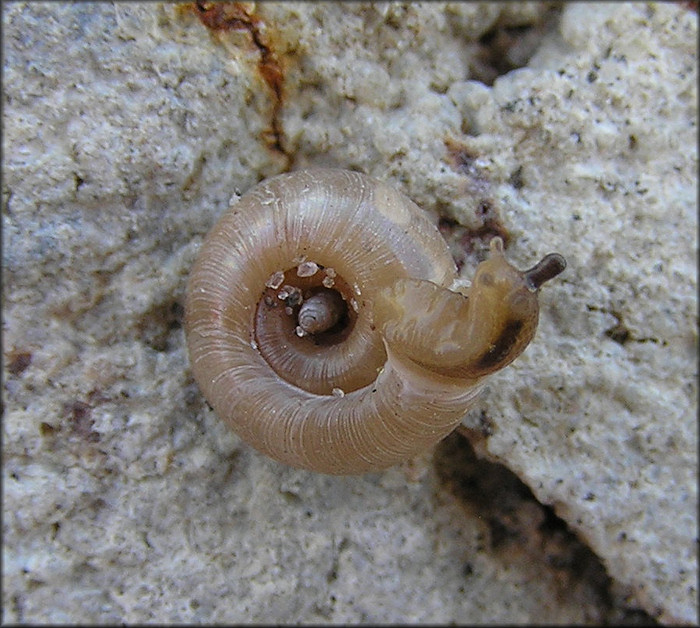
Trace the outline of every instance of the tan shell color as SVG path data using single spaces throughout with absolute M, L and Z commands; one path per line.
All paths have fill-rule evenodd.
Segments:
M 499 240 L 493 241 L 491 258 L 480 266 L 468 299 L 450 290 L 456 270 L 447 247 L 436 228 L 413 202 L 382 182 L 352 171 L 320 169 L 280 175 L 260 183 L 236 202 L 207 235 L 191 274 L 187 290 L 185 331 L 194 377 L 214 410 L 247 442 L 272 458 L 290 465 L 330 474 L 352 474 L 383 469 L 427 449 L 453 430 L 482 386 L 484 376 L 515 359 L 533 337 L 537 321 L 537 291 L 523 281 L 523 274 L 506 263 Z M 345 282 L 344 300 L 354 306 L 348 336 L 327 346 L 318 345 L 311 336 L 300 337 L 285 328 L 255 329 L 267 324 L 258 306 L 266 298 L 273 315 L 280 310 L 272 297 L 265 297 L 266 283 L 297 275 L 289 271 L 307 260 L 332 271 L 332 281 Z

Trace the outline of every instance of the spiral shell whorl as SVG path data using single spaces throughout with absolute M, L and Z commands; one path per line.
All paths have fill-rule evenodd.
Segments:
M 382 469 L 417 454 L 441 439 L 456 427 L 488 376 L 517 358 L 534 336 L 538 315 L 537 292 L 542 283 L 564 270 L 564 258 L 552 253 L 528 271 L 521 272 L 506 261 L 499 237 L 492 240 L 490 258 L 479 266 L 467 298 L 448 289 L 455 277 L 455 267 L 443 238 L 416 205 L 385 184 L 358 173 L 327 168 L 280 175 L 257 185 L 224 214 L 205 239 L 188 283 L 185 322 L 188 349 L 195 378 L 214 410 L 247 442 L 274 459 L 298 467 L 333 474 L 351 474 Z
M 418 207 L 386 185 L 361 174 L 339 170 L 316 170 L 280 175 L 261 183 L 239 200 L 218 222 L 206 239 L 191 274 L 186 305 L 186 327 L 188 346 L 195 378 L 214 409 L 245 440 L 272 457 L 292 465 L 330 473 L 355 473 L 388 466 L 426 447 L 420 437 L 414 446 L 386 422 L 384 417 L 403 412 L 388 395 L 406 394 L 392 369 L 386 369 L 373 384 L 386 361 L 386 349 L 372 322 L 372 299 L 378 287 L 401 277 L 419 277 L 446 286 L 454 277 L 454 265 L 442 238 Z M 302 258 L 333 270 L 338 279 L 351 287 L 358 312 L 351 332 L 342 343 L 322 348 L 323 357 L 310 342 L 291 366 L 275 371 L 261 354 L 255 330 L 256 312 L 267 283 L 274 274 L 294 268 Z M 269 351 L 272 362 L 293 352 L 294 339 L 277 344 Z M 406 412 L 407 434 L 411 435 L 410 407 Z M 373 455 L 362 451 L 362 443 L 376 451 Z M 443 435 L 451 429 L 437 425 L 435 429 Z M 416 405 L 412 411 L 426 419 Z

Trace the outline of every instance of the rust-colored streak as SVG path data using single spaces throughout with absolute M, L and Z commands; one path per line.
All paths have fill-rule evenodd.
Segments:
M 241 28 L 239 23 L 242 22 L 241 15 L 246 15 L 244 10 L 238 3 L 220 2 L 208 2 L 196 1 L 193 6 L 202 23 L 208 28 L 212 30 L 230 30 L 236 28 Z
M 203 25 L 212 31 L 218 33 L 230 31 L 247 31 L 250 35 L 252 42 L 261 54 L 258 69 L 261 76 L 272 92 L 274 97 L 270 131 L 264 134 L 267 142 L 272 148 L 288 157 L 282 142 L 284 136 L 280 120 L 280 115 L 283 98 L 284 76 L 282 65 L 266 32 L 266 25 L 260 17 L 249 11 L 247 6 L 243 3 L 235 2 L 206 2 L 199 0 L 191 5 L 192 9 L 199 18 Z
M 214 31 L 243 30 L 249 32 L 254 43 L 262 55 L 259 66 L 261 74 L 278 99 L 282 99 L 283 75 L 281 65 L 265 33 L 265 25 L 262 19 L 254 14 L 248 12 L 246 8 L 242 3 L 216 2 L 195 2 L 197 15 L 205 26 Z

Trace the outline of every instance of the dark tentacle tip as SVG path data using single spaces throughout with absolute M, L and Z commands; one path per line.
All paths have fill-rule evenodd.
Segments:
M 560 274 L 566 267 L 566 261 L 564 257 L 557 253 L 552 253 L 547 255 L 532 268 L 524 272 L 524 276 L 529 287 L 533 291 L 539 289 L 542 284 Z

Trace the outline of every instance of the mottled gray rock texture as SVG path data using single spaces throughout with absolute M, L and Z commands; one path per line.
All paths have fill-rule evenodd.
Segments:
M 321 622 L 594 623 L 628 621 L 697 622 L 697 13 L 682 3 L 502 4 L 227 3 L 222 5 L 36 2 L 3 4 L 3 620 L 7 622 Z M 185 279 L 204 235 L 235 197 L 266 176 L 312 164 L 357 169 L 392 183 L 423 207 L 440 227 L 466 280 L 494 234 L 506 238 L 509 257 L 522 269 L 554 249 L 567 257 L 569 268 L 542 291 L 539 336 L 518 361 L 494 377 L 463 429 L 420 458 L 380 474 L 337 478 L 286 468 L 255 453 L 210 411 L 191 378 L 181 326 Z

